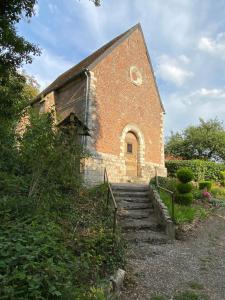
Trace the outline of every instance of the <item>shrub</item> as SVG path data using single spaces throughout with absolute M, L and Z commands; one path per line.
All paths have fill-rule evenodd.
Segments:
M 176 224 L 180 224 L 192 222 L 194 219 L 198 211 L 198 209 L 195 205 L 195 207 L 186 206 L 184 205 L 180 205 L 176 203 L 175 202 L 174 210 L 175 216 L 175 220 Z M 171 216 L 172 213 L 172 207 L 171 198 L 166 192 L 162 191 L 160 191 L 160 196 L 163 201 L 167 207 Z
M 199 183 L 199 189 L 202 190 L 206 188 L 207 188 L 207 191 L 210 191 L 212 187 L 212 182 L 210 181 L 202 181 L 200 182 Z
M 175 194 L 175 198 L 176 202 L 182 205 L 191 205 L 191 204 L 193 200 L 193 195 L 191 192 L 192 188 L 192 184 L 190 182 L 193 178 L 193 173 L 190 169 L 186 168 L 182 168 L 177 171 L 177 176 L 180 182 L 177 185 L 177 193 Z
M 213 196 L 219 199 L 225 199 L 225 188 L 221 188 L 221 187 L 216 186 L 212 188 L 211 193 Z
M 187 183 L 191 181 L 192 179 L 193 181 L 193 173 L 191 169 L 187 168 L 182 168 L 178 170 L 177 173 L 177 178 L 183 183 Z
M 185 167 L 187 167 L 192 170 L 192 171 L 194 175 L 194 180 L 197 181 L 206 180 L 210 180 L 218 182 L 221 181 L 221 175 L 222 177 L 221 171 L 225 171 L 225 164 L 212 162 L 211 161 L 195 160 L 169 160 L 171 161 L 166 161 L 166 167 L 168 172 L 168 176 L 175 177 L 176 177 L 176 173 L 178 169 Z
M 191 204 L 193 200 L 193 194 L 191 193 L 177 193 L 175 197 L 177 203 L 178 203 L 182 205 L 191 205 Z
M 0 299 L 54 299 L 60 297 L 67 299 L 73 299 L 74 290 L 73 281 L 73 272 L 76 272 L 76 257 L 72 255 L 72 252 L 67 249 L 63 241 L 62 231 L 58 225 L 44 217 L 40 217 L 29 220 L 8 222 L 1 227 L 1 237 L 0 260 L 1 260 L 0 271 L 1 280 L 0 287 Z
M 225 171 L 221 171 L 220 173 L 222 178 L 225 179 Z
M 159 185 L 171 191 L 175 192 L 176 190 L 177 180 L 174 178 L 168 177 L 164 177 L 158 176 L 158 181 Z M 156 181 L 154 176 L 150 181 L 150 184 L 156 185 Z
M 220 173 L 221 177 L 221 181 L 220 182 L 222 186 L 225 186 L 225 171 L 221 171 Z
M 201 199 L 202 195 L 201 191 L 199 189 L 195 188 L 192 190 L 193 198 L 196 199 Z
M 178 183 L 176 187 L 178 191 L 178 192 L 183 194 L 184 193 L 188 193 L 192 191 L 192 184 L 188 182 L 186 183 Z

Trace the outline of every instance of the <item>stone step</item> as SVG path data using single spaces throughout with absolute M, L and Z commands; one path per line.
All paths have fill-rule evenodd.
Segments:
M 149 185 L 131 184 L 113 184 L 112 187 L 115 198 L 118 205 L 118 220 L 124 237 L 127 241 L 127 255 L 132 259 L 145 259 L 149 256 L 157 255 L 156 251 L 149 246 L 150 243 L 153 247 L 160 247 L 160 245 L 168 243 L 169 241 L 167 236 L 164 232 L 164 228 L 159 223 L 154 211 L 152 202 L 149 193 Z
M 137 192 L 146 191 L 146 192 L 149 191 L 149 186 L 147 185 L 142 185 L 126 184 L 113 184 L 111 185 L 114 192 L 115 191 L 129 191 L 127 192 L 133 191 Z
M 128 210 L 122 209 L 118 211 L 118 217 L 121 219 L 125 218 L 134 219 L 139 219 L 148 218 L 149 216 L 154 214 L 154 210 L 149 208 L 144 208 L 146 209 L 140 209 Z
M 161 228 L 158 224 L 156 219 L 154 218 L 135 219 L 129 219 L 129 218 L 127 219 L 122 219 L 120 223 L 121 226 L 123 230 L 131 230 L 133 231 L 147 229 L 154 231 L 160 231 L 161 229 Z
M 139 192 L 123 191 L 114 191 L 113 193 L 116 198 L 120 197 L 121 198 L 127 198 L 125 197 L 133 198 L 131 197 L 136 198 L 147 198 L 148 196 L 148 192 L 144 191 Z
M 147 230 L 137 230 L 139 231 L 128 232 L 124 233 L 123 236 L 129 243 L 134 243 L 139 244 L 143 246 L 143 243 L 149 243 L 157 245 L 158 244 L 164 244 L 168 243 L 168 239 L 167 235 L 163 232 L 158 232 Z
M 123 201 L 124 200 L 117 202 L 119 209 L 131 210 L 142 209 L 151 208 L 153 207 L 151 203 L 152 202 L 135 202 Z
M 125 183 L 125 184 L 129 184 L 134 185 L 132 184 L 141 185 L 147 185 L 148 183 L 148 181 L 145 181 L 147 180 L 141 177 L 126 176 L 126 183 L 124 182 L 123 184 Z
M 148 197 L 144 198 L 140 198 L 128 197 L 116 197 L 116 200 L 118 203 L 122 201 L 130 202 L 145 203 L 151 203 L 150 199 Z

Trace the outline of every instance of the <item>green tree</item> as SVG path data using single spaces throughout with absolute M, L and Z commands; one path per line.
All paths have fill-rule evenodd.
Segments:
M 24 17 L 28 19 L 31 18 L 34 13 L 34 6 L 37 1 L 35 0 L 13 0 L 9 1 L 1 1 L 0 8 L 0 44 L 1 48 L 0 59 L 0 83 L 4 85 L 8 79 L 11 74 L 17 74 L 17 69 L 22 66 L 23 63 L 32 63 L 32 55 L 40 54 L 40 51 L 37 46 L 27 41 L 22 37 L 18 35 L 16 28 L 16 24 Z
M 25 78 L 25 83 L 23 91 L 26 95 L 29 101 L 33 100 L 40 92 L 40 86 L 38 82 L 37 81 L 34 76 L 30 75 L 29 75 L 23 70 L 22 74 Z
M 99 0 L 90 0 L 96 5 L 94 6 L 98 6 L 97 7 L 101 5 L 101 1 Z
M 53 123 L 53 119 L 51 114 L 43 114 L 39 115 L 36 111 L 31 111 L 30 116 L 30 121 L 26 131 L 21 138 L 19 152 L 21 165 L 20 169 L 25 174 L 29 174 L 28 184 L 29 188 L 28 196 L 31 197 L 46 198 L 46 195 L 49 195 L 49 203 L 55 196 L 56 200 L 59 194 L 62 198 L 62 189 L 65 195 L 67 190 L 68 194 L 72 193 L 74 197 L 78 191 L 82 181 L 80 170 L 80 160 L 86 157 L 86 153 L 83 149 L 82 145 L 78 142 L 76 128 L 61 128 L 55 129 Z
M 0 1 L 0 121 L 0 170 L 4 170 L 9 172 L 17 168 L 17 147 L 15 133 L 15 128 L 31 98 L 35 95 L 38 89 L 36 87 L 29 76 L 18 71 L 18 69 L 22 67 L 23 63 L 31 63 L 33 55 L 37 55 L 41 53 L 38 47 L 30 43 L 18 34 L 16 27 L 17 23 L 23 18 L 29 19 L 34 13 L 34 6 L 37 1 L 35 0 L 16 0 L 6 1 Z
M 23 93 L 26 85 L 26 77 L 19 73 L 18 70 L 24 63 L 32 63 L 32 55 L 37 55 L 41 53 L 37 46 L 27 41 L 22 37 L 18 35 L 16 28 L 16 24 L 24 17 L 28 19 L 31 18 L 34 13 L 34 6 L 37 1 L 35 0 L 13 0 L 11 1 L 1 1 L 0 8 L 0 86 L 0 116 L 2 125 L 8 126 L 8 122 L 12 122 L 20 117 L 19 114 L 27 103 L 26 94 Z
M 212 119 L 208 121 L 204 121 L 203 119 L 200 119 L 200 124 L 196 126 L 190 126 L 181 132 L 174 133 L 172 132 L 170 136 L 167 140 L 165 147 L 165 151 L 166 155 L 171 155 L 177 157 L 181 157 L 184 159 L 198 159 L 220 161 L 225 161 L 225 130 L 224 126 L 222 122 L 216 119 Z
M 12 74 L 9 76 L 8 80 L 4 86 L 0 86 L 0 120 L 1 118 L 0 127 L 0 169 L 8 170 L 8 171 L 17 166 L 17 148 L 16 129 L 19 121 L 23 115 L 26 111 L 25 108 L 28 104 L 30 100 L 34 98 L 39 92 L 39 87 L 37 83 L 34 78 L 24 73 L 21 77 L 17 77 Z
M 19 35 L 16 29 L 16 25 L 24 18 L 28 20 L 35 14 L 35 5 L 39 2 L 36 0 L 1 0 L 0 3 L 0 114 L 1 124 L 5 121 L 11 120 L 17 117 L 17 113 L 22 111 L 25 104 L 24 99 L 24 86 L 26 83 L 26 78 L 18 72 L 18 69 L 22 67 L 24 63 L 31 63 L 33 56 L 40 55 L 40 49 L 35 45 L 27 41 L 23 37 Z M 100 0 L 91 0 L 96 6 L 100 6 Z

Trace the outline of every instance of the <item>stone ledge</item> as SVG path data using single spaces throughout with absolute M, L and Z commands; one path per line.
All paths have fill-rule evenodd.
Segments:
M 120 299 L 121 291 L 121 289 L 123 285 L 125 274 L 126 273 L 124 270 L 120 269 L 118 269 L 114 275 L 110 277 L 109 281 L 108 286 L 105 290 L 105 295 L 107 300 L 113 300 Z
M 170 240 L 174 240 L 175 238 L 175 226 L 169 214 L 169 212 L 167 208 L 161 199 L 159 194 L 157 190 L 152 187 L 150 187 L 150 195 L 153 205 L 155 211 L 157 215 L 158 219 L 160 223 L 165 229 L 167 235 Z

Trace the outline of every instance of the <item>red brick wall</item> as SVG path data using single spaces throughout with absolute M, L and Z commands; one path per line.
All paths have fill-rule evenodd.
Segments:
M 145 160 L 155 163 L 161 163 L 161 146 L 160 142 L 161 124 L 161 119 L 160 114 L 162 110 L 148 60 L 144 43 L 141 32 L 137 29 L 131 34 L 129 38 L 124 41 L 118 46 L 106 57 L 93 68 L 94 75 L 97 79 L 96 88 L 97 113 L 99 122 L 99 129 L 96 147 L 97 151 L 116 155 L 120 155 L 120 136 L 123 129 L 128 123 L 135 123 L 143 133 L 145 141 Z M 130 79 L 130 66 L 137 66 L 142 75 L 142 85 L 138 86 L 134 85 Z

